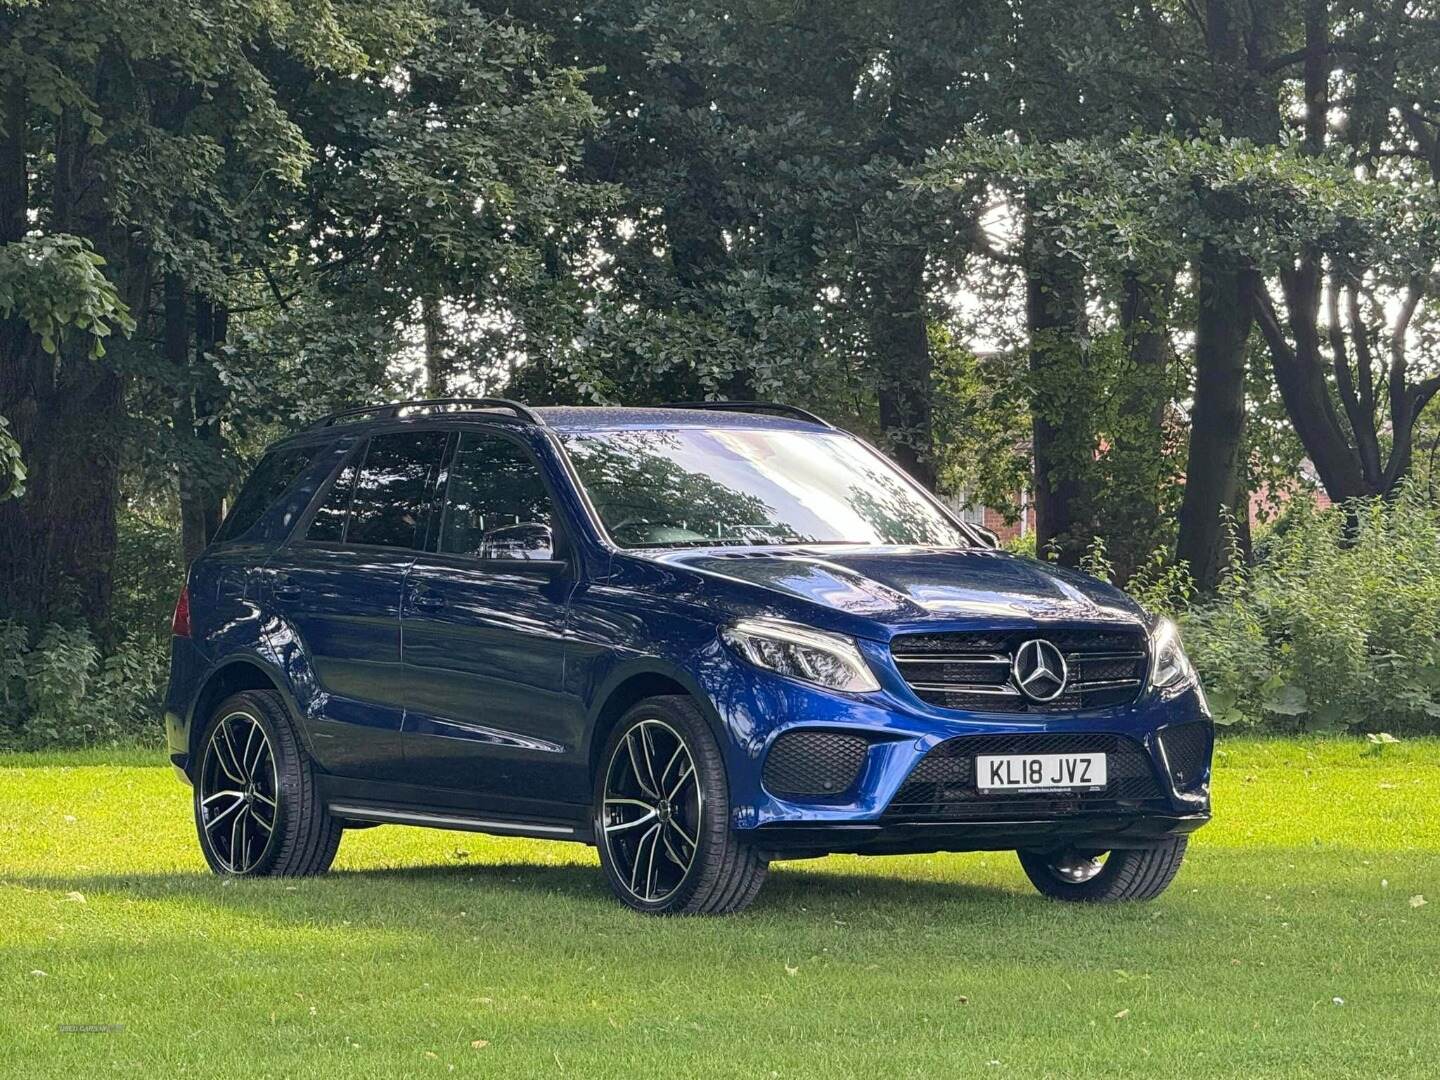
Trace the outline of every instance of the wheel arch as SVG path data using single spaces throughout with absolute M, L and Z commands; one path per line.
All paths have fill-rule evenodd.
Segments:
M 186 772 L 192 776 L 197 754 L 197 742 L 209 718 L 219 703 L 234 694 L 249 690 L 271 691 L 280 695 L 291 715 L 295 715 L 294 705 L 284 688 L 281 676 L 260 659 L 247 656 L 238 656 L 225 661 L 215 667 L 202 682 L 190 712 Z M 301 731 L 303 741 L 303 725 L 296 728 Z
M 628 667 L 614 675 L 603 692 L 597 696 L 600 704 L 589 727 L 588 774 L 593 785 L 602 750 L 619 720 L 636 704 L 648 698 L 662 696 L 684 696 L 695 702 L 711 727 L 723 752 L 726 738 L 724 726 L 709 696 L 682 671 L 664 665 L 652 664 Z

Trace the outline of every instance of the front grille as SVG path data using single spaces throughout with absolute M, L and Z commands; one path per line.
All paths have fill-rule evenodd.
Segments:
M 1140 743 L 1119 735 L 1074 733 L 960 736 L 941 743 L 929 752 L 907 778 L 885 811 L 885 818 L 918 821 L 1019 820 L 1079 812 L 1165 807 L 1166 803 L 1152 760 Z M 1066 794 L 980 793 L 975 786 L 974 767 L 976 754 L 1041 754 L 1106 752 L 1108 781 L 1104 792 Z
M 799 730 L 781 734 L 767 753 L 761 781 L 771 793 L 782 796 L 839 794 L 853 787 L 865 760 L 869 744 L 863 737 L 838 732 Z
M 1011 713 L 1056 713 L 1130 705 L 1138 695 L 1148 670 L 1148 643 L 1143 629 L 1138 627 L 1055 630 L 1037 629 L 899 635 L 892 640 L 891 653 L 903 677 L 923 702 L 949 709 Z M 1065 656 L 1069 674 L 1065 691 L 1053 701 L 1035 702 L 1022 695 L 1010 675 L 1014 653 L 1024 642 L 1039 638 L 1053 643 Z
M 1203 721 L 1180 724 L 1162 729 L 1159 735 L 1176 789 L 1182 791 L 1194 788 L 1199 782 L 1210 759 L 1213 734 L 1211 725 Z

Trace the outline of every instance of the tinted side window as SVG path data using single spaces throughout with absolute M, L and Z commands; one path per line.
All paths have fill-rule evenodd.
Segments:
M 214 538 L 217 543 L 236 538 L 249 531 L 266 511 L 284 495 L 304 470 L 326 446 L 320 444 L 269 452 L 263 457 L 243 486 L 224 522 Z
M 344 543 L 406 548 L 418 546 L 424 535 L 416 532 L 423 524 L 433 469 L 438 466 L 447 437 L 444 431 L 390 433 L 372 438 L 355 483 Z
M 451 467 L 440 535 L 439 552 L 474 556 L 501 538 L 495 536 L 496 531 L 530 524 L 551 525 L 551 504 L 537 467 L 519 446 L 505 439 L 466 431 L 462 435 Z
M 306 535 L 307 540 L 338 542 L 342 541 L 359 462 L 352 460 L 345 468 L 327 493 L 324 501 L 314 514 Z

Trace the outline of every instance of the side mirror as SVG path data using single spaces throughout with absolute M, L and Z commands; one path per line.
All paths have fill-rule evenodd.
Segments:
M 1000 540 L 997 534 L 991 530 L 981 525 L 970 524 L 969 528 L 979 535 L 984 542 L 986 546 L 992 549 L 999 549 L 1001 545 Z
M 484 535 L 478 555 L 481 559 L 500 561 L 533 562 L 551 562 L 555 560 L 553 535 L 550 526 L 536 522 L 527 522 L 491 530 Z

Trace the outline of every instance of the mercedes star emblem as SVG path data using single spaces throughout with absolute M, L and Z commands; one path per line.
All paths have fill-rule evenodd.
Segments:
M 1068 670 L 1064 655 L 1052 642 L 1042 639 L 1033 639 L 1025 642 L 1016 649 L 1012 662 L 1012 676 L 1016 686 L 1027 698 L 1038 703 L 1053 701 L 1064 692 L 1068 678 Z

